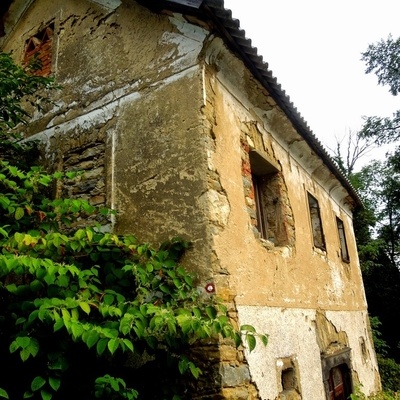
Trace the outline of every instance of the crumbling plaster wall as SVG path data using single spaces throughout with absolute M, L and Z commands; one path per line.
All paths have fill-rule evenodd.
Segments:
M 149 88 L 164 80 L 197 64 L 197 58 L 207 31 L 203 29 L 187 23 L 179 16 L 162 16 L 152 13 L 132 0 L 116 1 L 86 1 L 72 0 L 66 1 L 50 1 L 32 2 L 18 22 L 18 28 L 9 36 L 3 46 L 4 51 L 12 51 L 16 60 L 22 62 L 26 39 L 52 20 L 55 24 L 55 33 L 52 71 L 58 83 L 62 85 L 63 90 L 53 96 L 55 104 L 46 114 L 37 115 L 38 124 L 34 129 L 38 131 L 71 120 L 126 96 Z M 111 4 L 107 8 L 98 3 Z
M 306 360 L 319 351 L 312 325 L 315 309 L 331 310 L 352 341 L 359 333 L 357 329 L 349 328 L 346 313 L 353 313 L 358 322 L 365 311 L 365 303 L 351 224 L 351 216 L 346 193 L 299 136 L 268 94 L 249 74 L 238 59 L 228 52 L 219 39 L 209 38 L 207 30 L 188 23 L 180 16 L 157 15 L 131 1 L 49 1 L 34 2 L 20 20 L 17 28 L 4 45 L 4 50 L 13 52 L 15 58 L 21 61 L 25 40 L 45 23 L 55 20 L 56 42 L 53 61 L 55 76 L 64 89 L 54 95 L 55 102 L 43 113 L 37 115 L 27 134 L 42 140 L 46 161 L 61 168 L 88 166 L 86 179 L 92 180 L 88 196 L 119 210 L 119 214 L 113 228 L 120 232 L 140 232 L 141 238 L 155 242 L 176 234 L 194 240 L 194 247 L 186 262 L 198 271 L 201 280 L 214 279 L 218 293 L 229 302 L 233 315 L 237 306 L 240 321 L 253 324 L 260 330 L 271 334 L 272 343 L 279 343 L 281 333 L 286 331 L 291 347 L 284 351 L 277 344 L 270 347 L 261 371 L 267 384 L 259 382 L 262 391 L 270 382 L 267 366 L 286 354 L 300 354 L 299 331 L 307 332 L 310 353 Z M 257 238 L 249 216 L 242 179 L 243 154 L 242 142 L 266 152 L 280 167 L 290 203 L 296 240 L 284 246 L 274 246 Z M 327 254 L 312 248 L 306 204 L 306 189 L 318 198 L 326 225 Z M 351 264 L 342 263 L 338 254 L 339 242 L 332 222 L 339 213 L 346 226 Z M 251 374 L 258 379 L 259 359 L 249 362 Z M 317 366 L 314 358 L 304 377 Z M 286 314 L 292 318 L 288 326 L 285 318 L 277 317 Z M 205 45 L 206 66 L 201 65 Z M 85 153 L 92 147 L 103 151 Z M 243 384 L 248 385 L 249 377 L 245 374 Z M 98 172 L 95 178 L 88 165 Z M 370 344 L 367 336 L 365 341 L 369 350 Z M 355 358 L 362 359 L 356 349 Z M 222 366 L 229 369 L 230 361 Z M 84 189 L 86 182 L 78 182 Z
M 268 346 L 264 348 L 258 346 L 256 351 L 246 355 L 250 368 L 251 377 L 256 382 L 261 399 L 276 399 L 282 390 L 281 376 L 282 368 L 282 359 L 289 358 L 295 361 L 298 369 L 297 373 L 299 377 L 301 394 L 303 399 L 325 399 L 325 393 L 321 363 L 321 357 L 328 354 L 323 354 L 320 347 L 324 345 L 326 350 L 331 348 L 337 351 L 346 347 L 351 348 L 351 371 L 354 386 L 362 382 L 364 393 L 375 393 L 380 387 L 380 381 L 373 348 L 369 342 L 366 321 L 368 317 L 366 312 L 330 312 L 323 313 L 324 323 L 316 310 L 291 308 L 238 306 L 239 315 L 258 328 L 266 330 L 270 334 Z
M 367 319 L 366 302 L 356 248 L 348 193 L 340 186 L 332 174 L 294 129 L 290 122 L 266 91 L 253 79 L 240 61 L 229 53 L 218 38 L 210 41 L 206 54 L 206 106 L 204 110 L 210 129 L 208 152 L 210 176 L 217 179 L 220 188 L 210 190 L 211 204 L 220 214 L 225 211 L 214 225 L 215 278 L 217 293 L 227 300 L 234 301 L 237 307 L 239 322 L 253 324 L 259 331 L 270 333 L 270 342 L 266 349 L 258 349 L 248 357 L 251 375 L 257 384 L 261 398 L 271 399 L 277 397 L 282 388 L 277 360 L 291 356 L 298 364 L 303 398 L 325 398 L 320 356 L 333 348 L 341 349 L 347 346 L 351 348 L 353 383 L 361 382 L 368 394 L 380 389 L 379 376 Z M 245 146 L 257 150 L 279 168 L 290 205 L 286 208 L 292 213 L 284 222 L 293 224 L 295 240 L 283 246 L 278 246 L 257 237 L 254 233 L 247 195 L 243 171 L 243 150 Z M 326 244 L 326 252 L 313 247 L 307 196 L 307 191 L 318 199 Z M 344 221 L 350 263 L 342 262 L 336 222 L 336 216 Z M 324 324 L 317 317 L 317 310 L 327 315 L 331 323 Z M 328 333 L 333 330 L 343 332 L 333 339 Z M 326 343 L 322 338 L 326 335 L 333 341 Z M 270 373 L 271 369 L 277 371 L 276 375 Z
M 208 151 L 210 173 L 218 176 L 220 188 L 213 197 L 221 197 L 214 207 L 221 210 L 220 203 L 225 203 L 225 213 L 215 225 L 214 244 L 219 261 L 226 273 L 225 281 L 216 286 L 222 288 L 229 287 L 237 294 L 236 302 L 240 304 L 317 308 L 337 310 L 365 310 L 366 305 L 352 226 L 351 211 L 348 206 L 346 192 L 340 200 L 330 197 L 330 190 L 334 185 L 332 175 L 324 171 L 318 175 L 330 177 L 326 181 L 318 179 L 310 171 L 318 158 L 309 148 L 307 157 L 298 159 L 289 148 L 294 139 L 302 146 L 304 141 L 266 92 L 252 78 L 241 62 L 227 51 L 218 38 L 210 44 L 207 62 L 211 65 L 207 70 L 207 118 L 209 122 L 212 141 Z M 296 239 L 291 245 L 277 246 L 259 239 L 254 235 L 245 200 L 242 165 L 242 141 L 245 141 L 279 166 L 292 212 Z M 307 191 L 316 197 L 319 202 L 326 243 L 326 252 L 313 247 L 307 199 Z M 350 263 L 342 262 L 336 223 L 336 215 L 343 219 L 346 229 L 348 249 L 350 254 Z M 255 286 L 260 287 L 257 291 L 253 290 Z
M 130 0 L 68 1 L 50 1 L 33 2 L 21 17 L 15 30 L 4 44 L 4 50 L 11 51 L 18 62 L 22 60 L 25 40 L 49 22 L 54 21 L 53 74 L 63 90 L 52 93 L 53 102 L 44 112 L 36 114 L 27 134 L 36 139 L 41 139 L 47 164 L 56 169 L 85 169 L 91 164 L 98 173 L 94 179 L 92 171 L 87 171 L 75 186 L 71 184 L 67 192 L 78 196 L 82 193 L 77 187 L 88 189 L 87 194 L 93 204 L 105 204 L 119 211 L 112 228 L 118 232 L 134 232 L 143 240 L 156 243 L 175 236 L 180 236 L 194 241 L 193 250 L 185 263 L 197 270 L 204 280 L 212 275 L 205 215 L 208 205 L 203 195 L 206 191 L 207 175 L 206 140 L 201 109 L 203 105 L 202 69 L 199 65 L 200 55 L 208 33 L 204 28 L 187 23 L 180 15 L 158 15 Z M 88 158 L 85 149 L 101 145 L 103 151 Z M 91 180 L 92 186 L 88 187 L 87 180 Z

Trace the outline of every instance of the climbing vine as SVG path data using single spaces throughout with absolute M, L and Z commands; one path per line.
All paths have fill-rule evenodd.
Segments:
M 63 386 L 63 378 L 68 375 L 73 363 L 70 357 L 78 343 L 82 343 L 92 356 L 109 358 L 118 353 L 151 354 L 161 350 L 167 351 L 181 373 L 188 371 L 196 378 L 201 372 L 182 351 L 195 342 L 219 334 L 226 338 L 233 338 L 238 346 L 243 338 L 233 328 L 227 316 L 225 307 L 213 297 L 203 297 L 194 285 L 192 276 L 179 264 L 180 257 L 189 246 L 187 241 L 173 240 L 156 249 L 147 244 L 140 243 L 134 236 L 120 236 L 102 231 L 101 225 L 87 226 L 81 223 L 98 211 L 84 200 L 70 199 L 50 199 L 43 195 L 53 180 L 61 177 L 61 174 L 50 175 L 42 173 L 36 166 L 26 172 L 0 160 L 0 208 L 1 212 L 0 241 L 0 331 L 1 360 L 7 360 L 6 369 L 12 364 L 18 371 L 21 367 L 25 372 L 20 378 L 18 387 L 9 388 L 10 382 L 7 377 L 1 386 L 16 393 L 14 398 L 34 398 L 51 399 Z M 128 399 L 136 399 L 137 391 L 127 387 L 123 379 L 106 375 L 94 380 L 94 398 L 110 398 L 110 391 Z M 255 333 L 251 326 L 246 326 L 246 341 L 251 351 L 255 345 Z M 0 375 L 1 381 L 8 373 Z M 6 397 L 5 392 L 0 392 L 0 396 Z M 101 210 L 105 215 L 109 210 Z
M 77 173 L 46 173 L 38 165 L 25 165 L 26 155 L 32 151 L 21 147 L 15 139 L 2 142 L 2 149 L 12 145 L 12 159 L 0 157 L 0 398 L 21 399 L 29 398 L 42 400 L 74 398 L 95 399 L 137 399 L 149 391 L 149 398 L 178 398 L 179 389 L 174 388 L 175 371 L 198 378 L 202 372 L 190 357 L 190 346 L 202 340 L 216 337 L 231 338 L 238 347 L 244 340 L 251 351 L 255 348 L 257 335 L 266 345 L 268 336 L 257 334 L 252 326 L 244 325 L 239 332 L 232 326 L 223 303 L 216 298 L 197 289 L 193 276 L 180 265 L 180 258 L 191 245 L 185 240 L 173 239 L 156 248 L 141 242 L 133 235 L 120 236 L 107 231 L 105 223 L 87 221 L 105 221 L 113 211 L 93 207 L 86 200 L 52 198 L 52 188 L 55 181 L 62 179 L 74 179 Z M 8 128 L 16 126 L 9 119 L 10 113 L 4 113 L 9 120 L 3 121 Z M 23 112 L 15 121 L 19 122 L 26 116 Z M 4 125 L 0 123 L 4 139 Z

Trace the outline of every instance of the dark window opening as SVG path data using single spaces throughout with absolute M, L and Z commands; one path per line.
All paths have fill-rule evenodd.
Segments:
M 52 41 L 54 29 L 54 23 L 52 23 L 36 34 L 30 37 L 26 42 L 24 58 L 24 65 L 29 67 L 34 75 L 40 76 L 44 77 L 50 75 L 51 71 L 52 57 Z
M 308 199 L 310 215 L 312 233 L 314 246 L 322 250 L 326 250 L 325 240 L 323 231 L 319 205 L 317 200 L 308 192 Z
M 344 225 L 342 220 L 341 220 L 337 217 L 336 219 L 340 244 L 340 247 L 341 257 L 343 261 L 348 262 L 350 261 L 349 256 L 346 239 Z
M 329 389 L 329 395 L 328 400 L 344 400 L 348 399 L 351 393 L 351 383 L 350 385 L 351 380 L 348 368 L 346 364 L 342 364 L 332 368 L 329 372 L 329 377 L 328 381 Z
M 286 399 L 297 400 L 302 398 L 301 393 L 299 371 L 298 365 L 296 360 L 292 357 L 288 357 L 280 360 L 282 363 L 282 368 L 280 372 L 281 386 L 279 389 L 280 394 L 278 398 L 281 399 Z
M 245 199 L 248 213 L 250 217 L 251 227 L 256 237 L 267 240 L 270 243 L 262 243 L 268 250 L 271 244 L 278 246 L 294 245 L 295 239 L 295 227 L 293 215 L 284 178 L 280 170 L 279 164 L 272 160 L 270 160 L 262 153 L 254 149 L 250 150 L 247 143 L 242 143 L 243 152 L 242 155 L 242 175 Z
M 283 390 L 289 390 L 296 389 L 296 379 L 295 372 L 294 368 L 288 368 L 282 371 L 281 381 Z
M 261 238 L 268 239 L 268 222 L 265 215 L 266 205 L 264 204 L 262 188 L 264 184 L 265 178 L 252 174 L 252 179 L 254 191 L 254 195 L 256 211 L 257 227 Z
M 291 212 L 283 179 L 277 167 L 267 160 L 258 152 L 253 150 L 249 153 L 251 172 L 251 176 L 253 185 L 256 217 L 256 227 L 261 238 L 265 239 L 277 245 L 285 245 L 289 243 L 290 230 L 294 228 L 291 217 Z

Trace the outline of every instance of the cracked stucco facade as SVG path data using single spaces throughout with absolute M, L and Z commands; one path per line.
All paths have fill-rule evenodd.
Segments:
M 295 129 L 284 113 L 238 58 L 227 49 L 221 38 L 213 34 L 205 23 L 167 12 L 158 15 L 130 0 L 36 0 L 22 6 L 19 0 L 8 19 L 15 22 L 2 42 L 3 51 L 12 51 L 16 61 L 22 60 L 26 39 L 48 23 L 54 22 L 52 71 L 63 90 L 52 94 L 54 102 L 43 113 L 35 115 L 26 135 L 41 141 L 44 162 L 55 169 L 80 169 L 86 171 L 79 181 L 70 183 L 61 192 L 86 197 L 95 205 L 105 204 L 119 211 L 110 228 L 119 233 L 135 233 L 140 239 L 155 243 L 179 235 L 193 242 L 193 247 L 184 259 L 185 265 L 195 272 L 200 287 L 213 281 L 218 295 L 225 299 L 236 324 L 253 324 L 258 331 L 269 333 L 269 344 L 249 354 L 246 349 L 237 351 L 224 344 L 209 359 L 218 359 L 218 378 L 212 387 L 205 385 L 201 398 L 252 399 L 285 399 L 282 384 L 282 364 L 296 365 L 297 398 L 308 399 L 325 399 L 324 373 L 321 359 L 350 349 L 348 360 L 354 385 L 362 383 L 365 393 L 373 393 L 381 387 L 369 329 L 367 309 L 352 226 L 352 203 L 348 193 Z M 258 151 L 278 173 L 270 199 L 276 207 L 277 242 L 260 239 L 257 228 L 254 193 L 251 180 L 250 151 Z M 319 200 L 326 250 L 313 247 L 307 192 Z M 350 262 L 342 262 L 335 217 L 344 222 Z

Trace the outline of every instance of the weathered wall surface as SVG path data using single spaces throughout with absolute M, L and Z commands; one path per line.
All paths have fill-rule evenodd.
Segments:
M 319 322 L 315 310 L 306 309 L 253 307 L 239 306 L 239 314 L 249 322 L 270 333 L 269 345 L 265 348 L 258 347 L 256 351 L 247 355 L 252 378 L 256 382 L 262 399 L 276 399 L 282 390 L 281 374 L 283 365 L 282 360 L 290 358 L 295 361 L 299 380 L 299 387 L 303 399 L 325 398 L 325 392 L 321 364 L 321 341 L 333 343 L 339 348 L 344 346 L 351 347 L 353 375 L 353 383 L 356 385 L 362 382 L 364 390 L 368 393 L 375 392 L 379 386 L 379 378 L 373 356 L 373 349 L 367 340 L 368 336 L 366 324 L 367 314 L 356 312 L 327 312 L 324 316 L 327 321 L 325 326 Z M 364 351 L 364 343 L 367 343 Z
M 227 70 L 220 65 L 224 50 L 220 51 L 218 60 L 215 54 L 218 43 L 214 43 L 210 50 L 220 71 L 216 76 L 210 71 L 207 94 L 210 98 L 209 102 L 215 109 L 211 111 L 215 117 L 215 122 L 211 122 L 214 139 L 213 147 L 209 153 L 209 162 L 214 173 L 218 173 L 221 189 L 219 193 L 229 205 L 229 214 L 220 222 L 221 228 L 215 236 L 215 247 L 226 270 L 230 272 L 229 285 L 237 294 L 237 304 L 243 304 L 350 310 L 364 310 L 366 306 L 349 208 L 346 195 L 340 198 L 332 198 L 330 194 L 333 178 L 318 165 L 318 174 L 329 176 L 327 180 L 316 179 L 312 169 L 318 158 L 308 149 L 308 157 L 298 158 L 288 151 L 287 139 L 295 138 L 301 147 L 304 142 L 269 97 L 262 98 L 263 104 L 257 99 L 253 102 L 249 101 L 248 90 L 259 94 L 262 90 L 246 75 L 246 71 L 238 61 Z M 285 215 L 292 214 L 283 222 L 293 227 L 295 240 L 286 245 L 275 245 L 256 237 L 246 202 L 246 188 L 244 183 L 242 142 L 258 150 L 279 166 L 287 208 Z M 307 192 L 318 198 L 326 245 L 326 252 L 313 246 L 307 198 Z M 351 263 L 342 262 L 340 248 L 335 216 L 344 220 Z M 259 291 L 253 290 L 255 283 L 260 287 Z M 238 249 L 239 253 L 231 250 Z
M 204 215 L 207 204 L 202 197 L 207 183 L 207 164 L 202 123 L 203 90 L 198 59 L 208 32 L 202 28 L 189 24 L 180 16 L 159 16 L 131 1 L 72 1 L 35 1 L 23 15 L 18 24 L 18 29 L 4 44 L 4 51 L 12 51 L 16 60 L 21 62 L 26 40 L 49 22 L 54 23 L 53 52 L 53 74 L 63 90 L 52 94 L 55 102 L 43 113 L 37 114 L 28 134 L 42 140 L 46 162 L 54 168 L 65 170 L 81 169 L 86 172 L 62 191 L 71 195 L 89 198 L 92 204 L 109 206 L 119 211 L 112 228 L 120 233 L 134 232 L 143 240 L 157 243 L 175 236 L 191 239 L 197 244 L 187 264 L 200 271 L 203 277 L 211 278 L 209 246 L 205 246 L 208 237 Z
M 259 349 L 248 357 L 250 370 L 263 399 L 283 398 L 279 359 L 296 363 L 299 385 L 297 389 L 305 399 L 325 397 L 321 359 L 351 348 L 351 365 L 354 385 L 361 381 L 368 393 L 379 389 L 379 377 L 367 319 L 366 303 L 352 226 L 351 209 L 347 193 L 341 188 L 318 157 L 311 151 L 266 91 L 258 86 L 240 62 L 227 52 L 219 40 L 210 41 L 206 56 L 206 86 L 207 106 L 205 110 L 210 132 L 209 157 L 210 176 L 217 176 L 220 187 L 217 191 L 210 190 L 210 197 L 219 198 L 219 202 L 211 203 L 220 212 L 222 203 L 226 212 L 214 225 L 214 242 L 213 249 L 216 259 L 216 292 L 227 299 L 235 298 L 240 323 L 252 323 L 259 331 L 270 333 L 270 343 L 266 349 Z M 273 176 L 280 181 L 275 201 L 284 240 L 274 237 L 275 243 L 259 238 L 254 215 L 255 203 L 251 185 L 251 160 L 248 154 L 255 148 L 279 171 Z M 313 243 L 307 192 L 318 199 L 326 247 L 320 250 Z M 344 222 L 350 262 L 342 260 L 336 217 Z
M 248 367 L 242 353 L 224 345 L 213 356 L 223 362 L 213 366 L 218 376 L 213 389 L 205 379 L 205 391 L 222 389 L 221 398 L 237 399 L 276 398 L 282 389 L 279 364 L 295 363 L 303 399 L 324 398 L 320 355 L 351 348 L 351 364 L 354 382 L 361 381 L 368 392 L 379 388 L 376 363 L 368 331 L 365 300 L 354 239 L 348 194 L 308 146 L 265 90 L 250 75 L 239 60 L 227 51 L 221 40 L 210 36 L 207 30 L 187 22 L 181 15 L 156 15 L 131 0 L 66 1 L 45 0 L 32 3 L 4 44 L 4 50 L 13 52 L 16 60 L 22 60 L 25 40 L 48 23 L 55 22 L 53 71 L 63 90 L 54 94 L 54 103 L 42 114 L 36 116 L 27 135 L 42 140 L 45 159 L 53 168 L 85 171 L 83 175 L 59 190 L 70 195 L 88 198 L 92 204 L 110 206 L 120 212 L 109 228 L 121 232 L 135 232 L 142 239 L 157 243 L 177 234 L 193 241 L 193 248 L 184 262 L 198 273 L 200 286 L 213 281 L 218 294 L 228 302 L 231 316 L 270 334 L 270 345 L 250 355 Z M 270 224 L 268 240 L 260 239 L 257 225 L 251 159 L 253 149 L 265 157 L 275 173 L 265 197 L 274 208 L 267 217 Z M 326 246 L 324 251 L 313 246 L 307 192 L 318 199 Z M 342 261 L 335 218 L 340 217 L 345 226 L 350 263 Z

